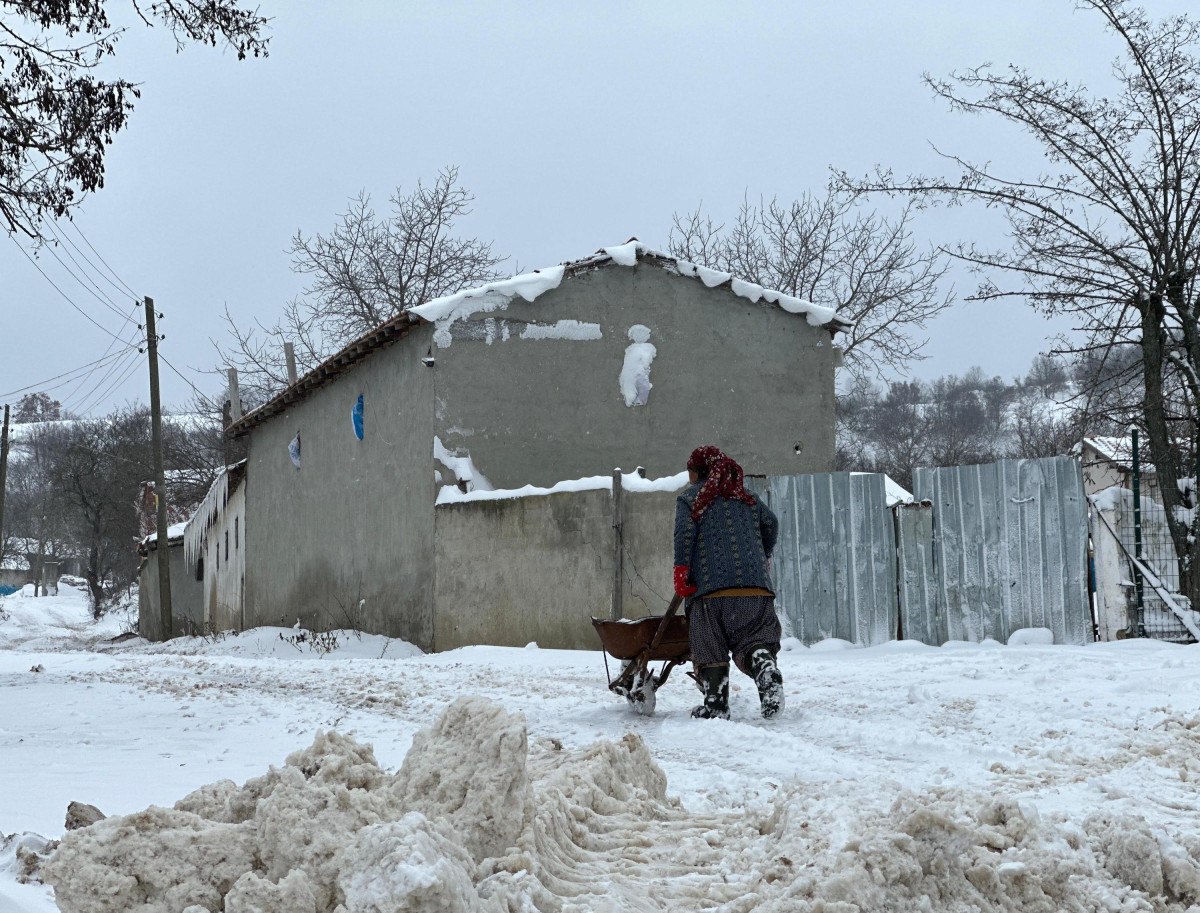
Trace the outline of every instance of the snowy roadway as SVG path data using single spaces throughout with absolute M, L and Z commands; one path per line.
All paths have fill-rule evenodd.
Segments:
M 189 638 L 163 645 L 105 642 L 119 630 L 116 620 L 90 626 L 81 592 L 69 591 L 58 598 L 0 600 L 0 771 L 3 775 L 0 835 L 28 832 L 59 838 L 68 801 L 90 802 L 109 815 L 132 813 L 153 804 L 169 807 L 192 790 L 226 777 L 240 784 L 311 744 L 318 730 L 335 729 L 371 746 L 385 771 L 398 770 L 417 731 L 430 725 L 461 695 L 480 695 L 526 717 L 530 748 L 558 743 L 569 751 L 636 732 L 667 776 L 666 794 L 679 797 L 687 814 L 758 822 L 797 797 L 831 853 L 854 838 L 855 821 L 881 820 L 904 795 L 989 801 L 1012 799 L 1050 825 L 1078 830 L 1093 815 L 1140 817 L 1157 842 L 1177 855 L 1181 839 L 1199 867 L 1200 781 L 1200 649 L 1137 640 L 1084 647 L 964 645 L 930 648 L 910 641 L 864 650 L 831 641 L 781 654 L 788 705 L 783 717 L 769 723 L 758 718 L 752 682 L 735 677 L 730 722 L 689 719 L 698 691 L 678 672 L 659 694 L 657 716 L 639 719 L 606 691 L 601 653 L 477 647 L 424 657 L 402 642 L 343 634 L 340 648 L 327 655 L 281 642 L 276 628 L 214 642 Z M 54 911 L 50 888 L 17 884 L 11 852 L 0 851 L 0 911 Z M 1135 891 L 1110 909 L 1185 909 L 1200 902 L 1200 879 L 1191 895 L 1189 869 L 1157 901 Z

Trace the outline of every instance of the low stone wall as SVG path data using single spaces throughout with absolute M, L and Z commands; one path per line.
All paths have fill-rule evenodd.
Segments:
M 440 651 L 473 644 L 522 646 L 535 641 L 543 648 L 597 649 L 600 644 L 591 624 L 591 616 L 610 617 L 615 558 L 611 492 L 601 489 L 506 499 L 445 504 L 435 507 L 436 574 L 433 648 Z M 631 491 L 623 492 L 625 556 L 625 617 L 662 614 L 672 593 L 671 579 L 673 522 L 676 493 Z

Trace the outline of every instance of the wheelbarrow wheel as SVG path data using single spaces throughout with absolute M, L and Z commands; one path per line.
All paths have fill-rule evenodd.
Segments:
M 636 713 L 643 716 L 652 716 L 656 708 L 656 690 L 657 680 L 648 665 L 635 672 L 631 683 L 627 690 L 623 688 L 619 689 L 624 695 L 631 709 Z M 622 672 L 628 668 L 629 660 L 622 664 Z

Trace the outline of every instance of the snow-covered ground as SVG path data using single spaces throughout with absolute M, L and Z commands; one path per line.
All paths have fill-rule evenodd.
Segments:
M 215 641 L 193 638 L 154 646 L 135 638 L 113 643 L 129 619 L 90 623 L 82 591 L 66 590 L 58 597 L 0 600 L 0 833 L 62 837 L 65 806 L 74 799 L 118 816 L 173 803 L 208 783 L 260 777 L 330 729 L 373 747 L 379 773 L 347 744 L 321 744 L 273 777 L 298 789 L 318 789 L 311 757 L 321 755 L 328 771 L 355 769 L 369 786 L 343 794 L 371 804 L 376 830 L 350 828 L 331 844 L 359 848 L 337 889 L 318 882 L 350 862 L 283 857 L 263 841 L 254 851 L 269 885 L 246 875 L 225 910 L 321 910 L 339 890 L 350 910 L 793 910 L 834 913 L 874 910 L 1200 910 L 1200 793 L 1200 647 L 1133 641 L 1084 647 L 894 644 L 863 650 L 832 641 L 782 653 L 788 706 L 780 720 L 759 719 L 752 682 L 735 677 L 731 721 L 694 721 L 687 716 L 699 693 L 678 671 L 659 694 L 657 716 L 638 718 L 607 692 L 601 653 L 473 647 L 427 657 L 403 642 L 340 631 L 333 651 L 287 642 L 293 629 L 265 629 Z M 464 834 L 483 825 L 463 818 L 482 793 L 513 798 L 521 851 L 475 869 L 481 849 Z M 0 852 L 0 911 L 34 913 L 56 909 L 49 886 L 18 884 L 12 844 Z M 479 702 L 458 705 L 400 772 L 416 732 L 436 724 L 457 697 L 479 695 L 527 721 L 528 759 L 520 748 L 521 722 Z M 268 799 L 257 798 L 257 819 L 218 825 L 242 836 L 281 827 Z M 413 789 L 414 782 L 468 782 L 456 818 L 434 807 L 446 789 Z M 217 821 L 220 804 L 212 790 L 170 820 Z M 73 842 L 70 859 L 99 859 L 103 847 Z M 272 779 L 245 792 L 254 799 L 277 787 Z M 121 865 L 141 857 L 124 847 Z M 446 767 L 431 774 L 430 757 Z

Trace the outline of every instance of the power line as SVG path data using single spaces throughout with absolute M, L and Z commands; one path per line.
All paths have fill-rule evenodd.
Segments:
M 65 395 L 64 400 L 70 400 L 74 398 L 82 387 L 91 377 L 91 373 L 79 379 L 78 383 Z M 138 326 L 129 335 L 127 339 L 120 340 L 130 347 L 138 346 L 136 338 L 142 327 Z M 107 355 L 114 347 L 117 340 L 110 340 L 103 355 Z M 98 383 L 104 383 L 103 377 Z
M 136 350 L 128 349 L 115 353 L 115 357 L 104 368 L 98 379 L 92 380 L 94 374 L 90 373 L 84 377 L 67 393 L 62 397 L 65 409 L 69 411 L 74 410 L 81 403 L 87 400 L 115 374 L 124 369 L 129 359 L 134 356 Z M 90 384 L 86 388 L 86 392 L 79 392 Z
M 131 322 L 132 318 L 113 302 L 101 288 L 78 263 L 67 249 L 63 247 L 63 252 L 68 256 L 83 275 L 83 278 L 68 266 L 59 255 L 53 244 L 48 244 L 43 248 L 48 251 L 60 265 L 85 291 L 127 323 Z
M 123 299 L 129 294 L 127 287 L 123 287 L 105 274 L 104 270 L 100 269 L 74 241 L 52 223 L 47 223 L 54 235 L 72 248 L 94 273 L 116 292 L 117 297 Z M 136 307 L 137 295 L 133 295 Z
M 88 414 L 104 401 L 118 388 L 128 380 L 141 365 L 143 360 L 141 352 L 133 355 L 127 366 L 108 387 L 91 399 L 87 406 L 81 409 L 82 414 Z
M 122 353 L 118 352 L 111 355 L 106 354 L 97 360 L 69 370 L 53 377 L 10 391 L 0 394 L 0 400 L 35 390 L 47 392 L 69 384 L 76 380 L 75 376 L 86 369 L 96 367 L 117 357 Z M 66 377 L 61 383 L 55 384 L 52 383 Z
M 130 361 L 136 358 L 137 353 L 127 350 L 119 355 L 107 368 L 101 376 L 83 393 L 78 393 L 79 387 L 72 391 L 71 397 L 66 398 L 67 405 L 64 407 L 69 411 L 76 410 L 83 411 L 82 406 L 85 402 L 90 402 L 94 395 L 115 375 L 125 370 Z
M 73 227 L 78 235 L 91 250 L 112 275 L 136 301 L 140 301 L 142 296 L 132 290 L 107 262 L 91 243 L 78 226 L 73 220 L 69 220 L 69 224 Z
M 103 332 L 119 342 L 125 342 L 121 337 L 111 331 L 97 321 L 81 307 L 72 300 L 46 273 L 37 262 L 13 236 L 9 235 L 10 239 L 21 253 L 59 294 L 69 304 L 86 319 Z
M 191 387 L 193 391 L 212 407 L 219 410 L 222 408 L 206 395 L 192 382 L 177 369 L 160 351 L 158 354 L 160 360 L 166 364 L 170 370 Z
M 70 399 L 74 397 L 82 387 L 91 377 L 91 372 L 80 378 L 78 383 L 65 395 L 64 399 Z M 137 333 L 132 333 L 127 340 L 122 340 L 132 347 L 136 346 L 135 338 Z M 105 350 L 105 357 L 113 348 L 116 340 L 111 340 Z M 118 355 L 127 350 L 122 350 L 114 354 Z

